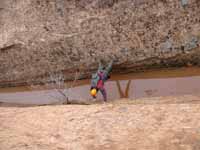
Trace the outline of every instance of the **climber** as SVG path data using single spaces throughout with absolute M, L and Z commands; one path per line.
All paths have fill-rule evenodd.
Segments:
M 100 90 L 100 91 L 103 96 L 104 102 L 108 101 L 107 100 L 107 96 L 106 91 L 104 87 L 105 80 L 106 82 L 110 77 L 110 73 L 112 69 L 112 66 L 113 62 L 112 60 L 106 68 L 102 66 L 102 64 L 99 60 L 99 64 L 98 71 L 96 73 L 92 74 L 91 85 L 90 93 L 93 98 L 96 98 L 96 95 L 99 90 Z

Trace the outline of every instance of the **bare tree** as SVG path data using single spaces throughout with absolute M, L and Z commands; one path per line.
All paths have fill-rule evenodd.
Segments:
M 68 90 L 68 87 L 66 83 L 65 84 L 65 79 L 63 74 L 60 72 L 58 73 L 50 74 L 50 75 L 44 83 L 46 87 L 54 90 L 58 93 L 60 94 L 58 96 L 50 95 L 51 96 L 63 103 L 66 104 L 70 103 L 69 102 L 69 98 L 67 88 Z
M 36 83 L 34 83 L 34 79 L 32 79 L 28 81 L 30 91 L 31 90 L 50 90 L 52 91 L 48 93 L 49 97 L 53 98 L 59 101 L 59 103 L 64 104 L 71 104 L 73 103 L 69 101 L 69 89 L 70 89 L 75 86 L 76 83 L 80 75 L 80 71 L 77 71 L 75 74 L 74 79 L 70 82 L 65 82 L 65 78 L 64 74 L 60 71 L 60 72 L 53 73 L 49 73 L 46 77 L 41 79 L 40 82 L 40 84 Z

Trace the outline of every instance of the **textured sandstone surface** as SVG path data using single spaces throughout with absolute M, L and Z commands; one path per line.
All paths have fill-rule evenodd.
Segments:
M 119 72 L 138 71 L 149 68 L 175 66 L 192 65 L 199 65 L 200 51 L 199 47 L 200 39 L 200 4 L 198 0 L 14 0 L 1 0 L 0 5 L 0 79 L 1 85 L 5 85 L 10 82 L 13 86 L 15 81 L 23 82 L 31 78 L 34 78 L 51 72 L 64 71 L 67 79 L 72 79 L 74 74 L 78 69 L 81 70 L 81 78 L 87 77 L 97 67 L 97 60 L 101 59 L 107 62 L 112 58 L 115 62 L 114 71 Z
M 88 105 L 86 106 L 81 105 L 30 107 L 26 108 L 8 107 L 0 107 L 0 150 L 54 150 L 136 150 L 200 150 L 200 98 L 195 96 L 183 96 L 181 97 L 173 97 L 144 99 L 129 101 L 123 100 L 113 103 Z

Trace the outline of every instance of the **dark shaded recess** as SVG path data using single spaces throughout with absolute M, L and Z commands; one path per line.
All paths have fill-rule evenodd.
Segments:
M 93 0 L 75 0 L 75 4 L 77 8 L 85 9 L 85 8 L 93 2 Z
M 181 46 L 181 50 L 183 54 L 185 51 L 185 47 L 183 46 Z
M 44 26 L 44 28 L 46 31 L 50 31 L 50 29 L 48 27 Z
M 37 5 L 45 6 L 44 5 L 44 3 L 49 4 L 51 2 L 48 0 L 36 0 Z M 43 2 L 43 3 L 42 4 L 42 2 Z
M 22 45 L 20 44 L 13 44 L 11 45 L 10 45 L 0 48 L 0 52 L 6 52 L 8 50 L 20 47 Z
M 200 6 L 200 0 L 196 0 L 196 3 L 199 8 Z
M 98 7 L 101 8 L 108 8 L 113 7 L 113 6 L 116 2 L 117 4 L 119 0 L 99 0 L 98 3 Z
M 166 3 L 167 3 L 167 0 L 160 0 L 161 2 Z
M 94 4 L 96 5 L 92 7 L 97 8 L 104 8 L 102 9 L 107 8 L 113 7 L 113 6 L 116 2 L 117 4 L 119 0 L 95 0 L 97 1 L 91 0 L 75 0 L 75 3 L 77 8 L 81 8 L 83 9 L 87 8 L 88 5 L 94 5 Z
M 189 55 L 185 53 L 181 53 L 183 54 L 179 54 L 171 58 L 162 58 L 154 57 L 150 58 L 140 61 L 138 61 L 134 63 L 126 62 L 116 65 L 113 66 L 113 73 L 120 73 L 124 74 L 134 72 L 143 72 L 148 70 L 166 68 L 172 68 L 183 67 L 188 66 L 188 63 L 192 64 L 194 66 L 200 66 L 200 53 L 192 53 Z

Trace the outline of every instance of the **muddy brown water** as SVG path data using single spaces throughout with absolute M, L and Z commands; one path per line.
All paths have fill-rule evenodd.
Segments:
M 107 81 L 105 85 L 106 91 L 107 89 L 108 100 L 113 100 L 121 98 L 127 98 L 134 99 L 146 97 L 169 96 L 187 95 L 188 94 L 199 95 L 200 91 L 200 68 L 181 68 L 179 69 L 157 70 L 140 73 L 129 74 L 123 75 L 112 75 L 111 80 Z M 52 89 L 50 90 L 46 90 L 38 89 L 30 90 L 30 87 L 24 86 L 25 87 L 4 88 L 0 89 L 0 102 L 14 103 L 25 104 L 47 104 L 56 103 L 61 101 L 61 95 L 57 91 Z M 90 84 L 89 86 L 90 80 L 83 80 L 78 82 L 76 86 L 65 91 L 68 94 L 69 100 L 75 100 L 84 101 L 93 99 L 89 94 Z M 97 99 L 102 100 L 102 94 L 98 93 Z

